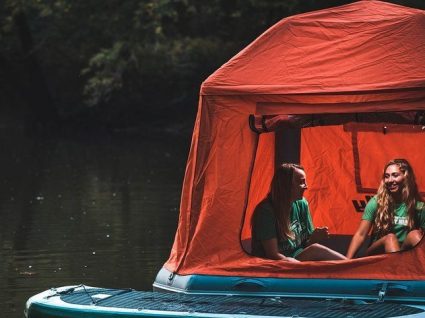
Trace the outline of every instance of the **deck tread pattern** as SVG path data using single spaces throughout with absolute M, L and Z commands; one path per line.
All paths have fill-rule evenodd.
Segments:
M 319 318 L 330 317 L 374 318 L 393 317 L 423 313 L 421 309 L 403 305 L 383 302 L 379 303 L 357 304 L 349 301 L 318 299 L 300 299 L 276 297 L 255 297 L 211 295 L 191 295 L 176 293 L 146 292 L 130 290 L 96 288 L 92 289 L 71 291 L 60 296 L 61 300 L 70 304 L 105 307 L 112 308 L 121 308 L 143 310 L 153 310 L 195 313 L 238 314 L 266 316 L 294 316 Z

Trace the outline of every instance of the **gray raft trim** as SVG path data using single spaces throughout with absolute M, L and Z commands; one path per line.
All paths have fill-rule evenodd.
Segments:
M 66 303 L 76 305 L 103 307 L 114 309 L 130 309 L 160 311 L 243 315 L 266 316 L 291 316 L 324 318 L 329 317 L 375 318 L 396 317 L 424 313 L 423 309 L 393 303 L 379 302 L 370 303 L 346 300 L 314 299 L 303 299 L 276 297 L 260 297 L 208 295 L 195 295 L 137 291 L 130 289 L 85 288 L 64 290 L 60 294 L 60 299 Z

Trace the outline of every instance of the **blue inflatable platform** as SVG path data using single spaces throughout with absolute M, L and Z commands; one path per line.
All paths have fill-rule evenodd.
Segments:
M 79 285 L 51 289 L 31 297 L 26 304 L 25 314 L 27 318 L 93 318 L 116 317 L 124 318 L 137 317 L 200 317 L 223 318 L 232 317 L 239 318 L 262 317 L 314 317 L 318 318 L 331 317 L 373 318 L 388 317 L 425 317 L 425 310 L 419 306 L 382 302 L 369 302 L 339 299 L 305 299 L 274 297 L 263 297 L 224 295 L 190 295 L 182 293 L 144 292 L 129 289 L 116 289 L 98 288 Z

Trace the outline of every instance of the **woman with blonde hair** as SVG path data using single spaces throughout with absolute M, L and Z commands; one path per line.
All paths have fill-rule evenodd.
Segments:
M 302 195 L 307 188 L 306 175 L 302 166 L 290 163 L 283 163 L 277 169 L 271 183 L 268 196 L 256 206 L 251 222 L 252 236 L 252 252 L 255 256 L 278 260 L 284 260 L 294 262 L 312 260 L 337 260 L 346 259 L 345 256 L 323 245 L 317 243 L 329 236 L 327 227 L 318 228 L 314 229 L 307 201 Z
M 361 222 L 358 229 L 352 239 L 347 254 L 347 258 L 353 258 L 371 231 L 372 244 L 366 249 L 366 255 L 370 255 L 393 252 L 404 250 L 414 247 L 423 237 L 425 226 L 425 205 L 418 190 L 414 173 L 412 168 L 408 161 L 404 159 L 395 159 L 390 161 L 385 165 L 380 185 L 377 194 L 368 203 L 363 214 Z

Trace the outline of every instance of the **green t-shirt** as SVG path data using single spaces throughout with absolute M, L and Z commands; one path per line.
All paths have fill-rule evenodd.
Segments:
M 256 208 L 254 212 L 252 231 L 252 249 L 253 255 L 261 257 L 265 256 L 264 250 L 260 241 L 276 238 L 278 239 L 278 244 L 279 252 L 288 257 L 295 257 L 300 253 L 301 253 L 314 229 L 307 201 L 303 198 L 292 203 L 292 206 L 290 214 L 290 228 L 296 237 L 293 240 L 288 238 L 280 239 L 277 230 L 276 218 L 269 200 L 262 201 Z
M 391 232 L 396 235 L 398 240 L 400 244 L 404 241 L 409 231 L 407 226 L 408 220 L 408 213 L 406 205 L 403 203 L 395 206 L 393 225 Z M 374 223 L 376 214 L 378 207 L 376 197 L 372 197 L 369 201 L 365 208 L 362 218 L 362 220 L 366 220 Z M 416 224 L 420 227 L 425 230 L 425 204 L 422 202 L 417 202 L 416 206 L 417 214 Z M 373 241 L 376 241 L 378 238 L 375 232 L 372 236 Z

